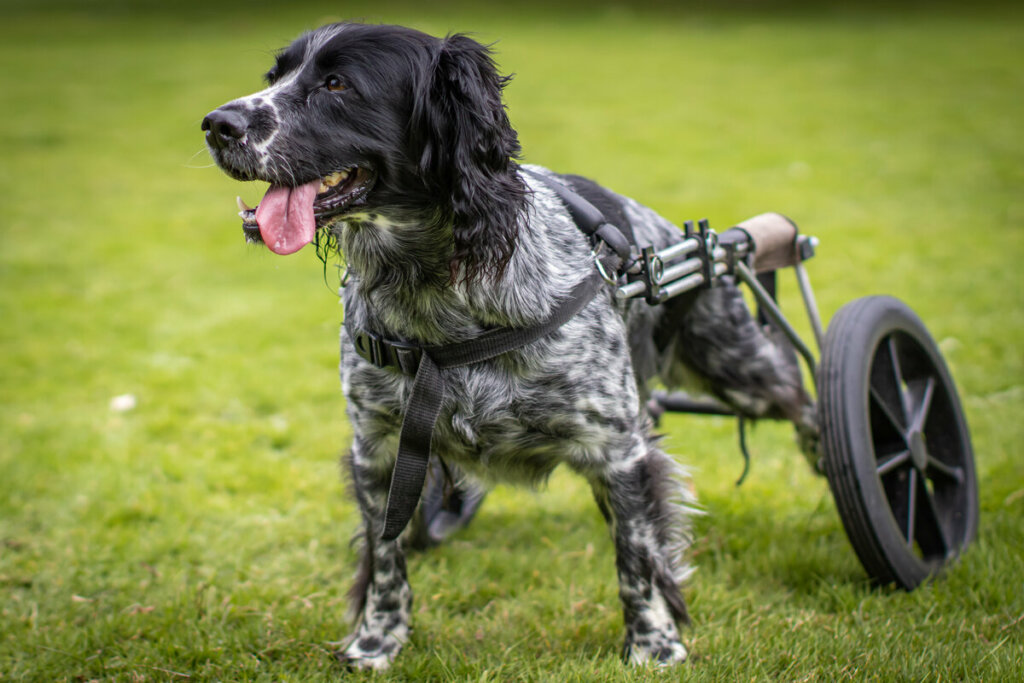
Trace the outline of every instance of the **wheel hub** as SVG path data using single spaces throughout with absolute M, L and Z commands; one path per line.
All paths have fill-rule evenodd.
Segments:
M 928 462 L 928 452 L 922 431 L 915 430 L 909 434 L 907 441 L 911 455 L 911 460 L 915 468 L 923 474 L 927 468 Z

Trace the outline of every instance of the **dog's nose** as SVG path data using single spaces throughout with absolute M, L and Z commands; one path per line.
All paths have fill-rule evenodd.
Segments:
M 201 129 L 206 132 L 206 138 L 209 144 L 218 149 L 224 148 L 230 142 L 241 139 L 245 134 L 248 124 L 246 117 L 240 111 L 224 109 L 217 109 L 207 115 L 202 122 Z

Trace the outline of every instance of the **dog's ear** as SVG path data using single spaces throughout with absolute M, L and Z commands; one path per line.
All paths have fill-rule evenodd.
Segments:
M 441 41 L 420 87 L 414 107 L 410 137 L 427 190 L 440 201 L 444 217 L 452 226 L 455 250 L 452 265 L 452 276 L 471 280 L 484 273 L 498 274 L 503 271 L 514 250 L 518 226 L 524 206 L 525 188 L 516 171 L 515 159 L 520 150 L 517 134 L 510 124 L 502 100 L 502 90 L 509 79 L 498 74 L 488 48 L 463 35 L 455 34 Z

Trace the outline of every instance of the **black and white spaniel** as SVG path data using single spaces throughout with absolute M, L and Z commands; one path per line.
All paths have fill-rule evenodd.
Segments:
M 438 38 L 403 27 L 339 23 L 308 32 L 278 54 L 263 90 L 220 106 L 202 121 L 210 153 L 222 169 L 237 180 L 262 180 L 271 184 L 256 210 L 241 207 L 245 236 L 279 254 L 293 253 L 313 241 L 322 253 L 340 251 L 349 270 L 343 300 L 347 327 L 423 349 L 464 342 L 491 330 L 541 325 L 596 268 L 591 246 L 553 186 L 560 180 L 588 197 L 641 244 L 662 248 L 681 239 L 677 228 L 652 210 L 583 179 L 517 163 L 520 147 L 501 100 L 507 78 L 498 74 L 488 48 L 461 34 Z M 458 485 L 511 481 L 535 486 L 563 463 L 587 479 L 613 536 L 626 633 L 624 653 L 629 662 L 681 662 L 687 655 L 678 627 L 689 619 L 680 586 L 690 571 L 682 556 L 689 540 L 687 518 L 694 502 L 682 468 L 660 449 L 644 404 L 650 381 L 672 387 L 693 380 L 744 416 L 790 419 L 805 436 L 814 433 L 813 410 L 789 355 L 770 341 L 750 315 L 737 288 L 729 280 L 652 307 L 641 300 L 617 301 L 607 286 L 566 323 L 530 343 L 487 360 L 444 370 L 445 389 L 429 450 Z M 362 563 L 351 596 L 355 626 L 340 656 L 359 668 L 386 669 L 409 637 L 412 599 L 400 537 L 384 541 L 382 531 L 399 441 L 415 378 L 396 367 L 381 367 L 357 352 L 350 334 L 341 334 L 341 376 L 354 438 L 348 465 L 362 517 Z

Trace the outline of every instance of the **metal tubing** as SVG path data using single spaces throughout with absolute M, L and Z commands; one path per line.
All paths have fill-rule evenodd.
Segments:
M 664 261 L 668 261 L 683 255 L 698 248 L 700 244 L 699 240 L 692 238 L 688 238 L 676 244 L 671 245 L 654 253 Z
M 666 268 L 665 268 L 661 277 L 657 279 L 657 284 L 662 284 L 669 283 L 691 273 L 699 271 L 702 266 L 702 262 L 699 258 L 693 257 L 674 265 Z
M 693 257 L 669 267 L 665 268 L 661 277 L 655 281 L 658 284 L 670 284 L 674 281 L 686 275 L 699 271 L 703 264 L 702 260 L 697 257 Z M 727 253 L 725 249 L 720 247 L 715 247 L 712 253 L 712 257 L 715 264 L 723 263 L 726 259 Z M 724 271 L 720 272 L 716 272 L 715 275 L 721 275 Z
M 765 313 L 780 328 L 804 359 L 809 367 L 812 377 L 817 377 L 815 360 L 813 354 L 784 316 L 775 302 L 761 284 L 757 281 L 756 277 L 747 266 L 741 263 L 736 263 L 735 270 L 737 276 L 749 287 Z
M 620 300 L 628 299 L 642 295 L 646 292 L 646 284 L 642 280 L 638 280 L 619 287 L 615 291 L 615 297 Z
M 701 270 L 702 262 L 697 258 L 692 258 L 668 268 L 655 284 L 662 284 L 667 283 L 660 291 L 662 300 L 676 296 L 705 283 L 703 273 L 695 272 Z M 615 297 L 620 300 L 627 299 L 643 295 L 646 291 L 646 286 L 643 281 L 639 280 L 619 287 L 615 290 Z M 728 254 L 723 247 L 715 247 L 713 251 L 714 264 L 712 272 L 713 278 L 723 275 L 729 270 L 725 260 Z M 686 277 L 679 278 L 690 273 L 694 273 Z
M 682 392 L 669 393 L 664 391 L 654 391 L 651 399 L 666 411 L 710 415 L 733 416 L 737 415 L 731 408 L 719 402 L 705 399 L 693 398 Z
M 672 298 L 697 287 L 705 283 L 704 277 L 703 273 L 696 273 L 690 276 L 669 284 L 661 289 L 662 300 Z M 722 262 L 717 262 L 713 265 L 712 276 L 712 280 L 724 274 L 728 271 L 728 265 Z
M 673 259 L 695 250 L 700 246 L 700 241 L 695 238 L 686 238 L 681 242 L 667 247 L 659 251 L 654 252 L 653 256 L 662 263 Z M 615 297 L 620 300 L 637 297 L 646 293 L 646 285 L 641 279 L 616 288 Z M 677 264 L 663 271 L 661 276 L 654 280 L 654 284 L 662 284 L 668 280 L 694 271 L 686 269 L 678 269 L 682 264 Z M 695 270 L 701 266 L 698 260 Z M 636 265 L 640 265 L 639 259 Z M 683 263 L 689 263 L 689 259 Z
M 819 352 L 820 354 L 823 344 L 823 329 L 815 298 L 810 283 L 806 270 L 803 266 L 802 261 L 798 260 L 794 265 L 794 269 L 797 280 Z
M 661 288 L 660 293 L 662 301 L 676 296 L 692 289 L 694 289 L 704 284 L 704 277 L 703 273 L 695 273 L 689 276 L 672 283 Z

